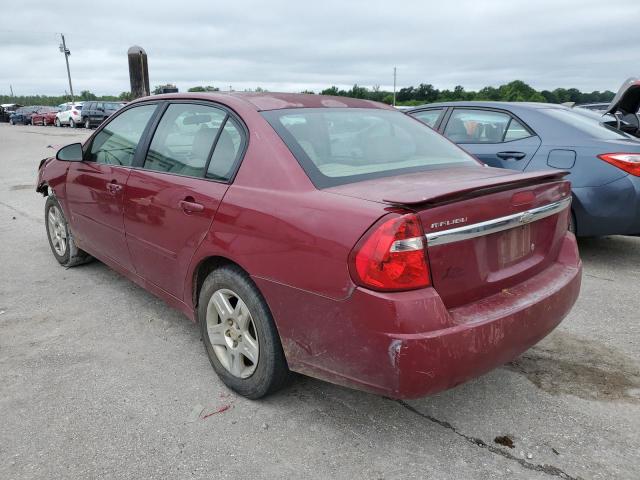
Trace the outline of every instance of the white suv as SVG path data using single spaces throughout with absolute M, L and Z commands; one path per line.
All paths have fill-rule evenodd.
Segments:
M 72 128 L 82 124 L 81 111 L 83 102 L 77 102 L 75 103 L 68 103 L 60 105 L 61 111 L 56 114 L 55 125 L 58 127 L 65 125 L 68 125 Z

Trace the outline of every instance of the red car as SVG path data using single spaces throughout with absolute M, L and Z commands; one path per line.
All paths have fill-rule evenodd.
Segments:
M 580 291 L 581 265 L 574 235 L 567 230 L 571 190 L 561 171 L 525 173 L 486 167 L 430 128 L 388 106 L 364 100 L 299 94 L 191 94 L 149 96 L 131 103 L 113 115 L 83 144 L 68 145 L 40 164 L 36 190 L 46 196 L 45 223 L 53 255 L 64 266 L 77 265 L 95 257 L 199 322 L 206 351 L 215 371 L 229 387 L 250 398 L 259 398 L 283 385 L 290 370 L 351 387 L 399 398 L 417 397 L 450 388 L 513 359 L 553 330 L 570 310 Z
M 41 125 L 43 126 L 52 125 L 55 123 L 56 113 L 60 111 L 58 107 L 43 107 L 33 114 L 31 118 L 32 125 Z

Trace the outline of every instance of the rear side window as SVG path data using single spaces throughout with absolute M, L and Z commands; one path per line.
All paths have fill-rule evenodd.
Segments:
M 516 140 L 524 138 L 531 136 L 529 132 L 521 123 L 516 120 L 512 118 L 507 128 L 504 139 L 505 143 L 507 141 Z
M 451 141 L 458 143 L 499 143 L 524 138 L 531 136 L 528 130 L 519 122 L 512 118 L 509 114 L 500 112 L 471 109 L 455 109 L 447 123 L 444 133 Z
M 217 108 L 194 104 L 171 104 L 165 111 L 153 137 L 143 168 L 156 171 L 203 178 L 207 163 L 211 155 L 213 147 L 227 115 L 225 111 Z
M 228 116 L 217 141 L 206 175 L 208 178 L 225 181 L 230 179 L 240 155 L 243 142 L 242 130 L 236 121 Z
M 151 117 L 156 109 L 156 105 L 144 105 L 129 109 L 116 117 L 97 133 L 91 145 L 89 154 L 90 160 L 98 163 L 127 166 L 132 165 L 135 152 L 141 137 Z
M 421 111 L 411 115 L 413 116 L 432 128 L 434 127 L 443 110 L 444 109 L 432 109 L 428 110 Z
M 374 178 L 459 165 L 476 165 L 475 161 L 467 154 L 428 127 L 400 112 L 380 109 L 348 108 L 332 108 L 302 109 L 277 110 L 261 112 L 265 119 L 269 122 L 292 152 L 314 184 L 320 188 Z

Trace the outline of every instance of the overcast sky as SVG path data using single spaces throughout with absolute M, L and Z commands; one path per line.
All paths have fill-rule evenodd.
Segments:
M 183 91 L 194 85 L 213 85 L 226 90 L 230 85 L 237 90 L 259 86 L 274 91 L 319 90 L 332 85 L 392 88 L 394 66 L 398 67 L 398 87 L 428 83 L 440 88 L 451 88 L 459 84 L 470 90 L 520 79 L 539 89 L 575 87 L 585 91 L 616 90 L 627 76 L 640 75 L 640 0 L 481 0 L 465 1 L 424 0 L 398 1 L 322 0 L 318 2 L 274 0 L 251 1 L 231 0 L 156 0 L 152 2 L 118 1 L 21 1 L 3 5 L 0 26 L 0 94 L 8 94 L 11 83 L 15 94 L 61 94 L 68 89 L 64 57 L 58 49 L 60 31 L 67 37 L 74 91 L 89 90 L 98 94 L 117 94 L 130 89 L 126 54 L 128 47 L 138 44 L 148 52 L 151 85 L 173 82 Z

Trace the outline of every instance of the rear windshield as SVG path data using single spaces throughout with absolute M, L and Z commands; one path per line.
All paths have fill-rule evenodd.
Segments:
M 475 160 L 458 147 L 422 123 L 399 112 L 379 109 L 337 108 L 305 109 L 269 110 L 261 113 L 276 131 L 299 162 L 313 183 L 319 188 L 324 188 L 368 179 L 460 165 L 478 165 Z
M 593 138 L 605 140 L 618 140 L 622 138 L 633 138 L 619 130 L 605 123 L 610 117 L 604 117 L 597 113 L 584 109 L 580 112 L 567 109 L 553 108 L 540 110 L 545 113 L 585 133 Z
M 82 110 L 82 105 L 75 105 L 72 107 L 76 110 Z

